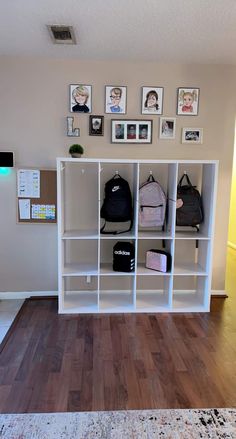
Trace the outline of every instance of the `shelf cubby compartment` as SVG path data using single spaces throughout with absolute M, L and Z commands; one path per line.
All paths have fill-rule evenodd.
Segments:
M 201 194 L 203 213 L 203 221 L 198 227 L 200 232 L 198 232 L 191 227 L 184 227 L 176 226 L 175 237 L 176 239 L 180 239 L 184 238 L 189 239 L 210 239 L 212 231 L 213 217 L 214 208 L 216 193 L 216 187 L 214 183 L 216 179 L 217 175 L 216 174 L 217 170 L 215 164 L 209 163 L 180 163 L 178 167 L 178 182 L 185 171 L 189 177 L 191 182 Z M 185 179 L 183 184 L 187 184 Z
M 99 183 L 98 163 L 82 162 L 80 163 L 76 160 L 62 163 L 64 167 L 61 173 L 61 185 L 62 199 L 63 201 L 61 207 L 61 232 L 63 237 L 85 237 L 93 235 L 98 235 L 98 207 Z
M 118 312 L 135 312 L 135 276 L 122 276 L 117 271 L 115 276 L 106 276 L 100 275 L 100 281 L 99 304 L 99 309 L 101 313 Z
M 210 243 L 208 240 L 198 240 L 198 248 L 196 248 L 196 240 L 181 239 L 183 240 L 176 240 L 175 245 L 174 271 L 174 275 L 183 276 L 204 276 L 208 273 L 209 267 Z
M 145 264 L 146 260 L 146 252 L 151 249 L 156 249 L 163 250 L 171 254 L 171 258 L 173 262 L 173 249 L 174 241 L 170 239 L 165 241 L 165 246 L 163 249 L 162 244 L 163 244 L 162 240 L 158 240 L 154 239 L 151 241 L 148 239 L 145 240 L 143 239 L 140 240 L 138 240 L 138 250 L 137 265 L 136 274 L 142 276 L 140 275 L 149 276 L 169 276 L 171 273 L 172 269 L 165 273 L 150 269 L 146 268 Z
M 91 240 L 98 239 L 99 235 L 98 234 L 98 230 L 96 229 L 92 230 L 71 230 L 63 233 L 62 238 L 64 240 L 68 240 L 91 239 Z
M 105 192 L 104 191 L 106 182 L 115 176 L 116 172 L 123 178 L 128 181 L 132 196 L 133 206 L 133 217 L 134 219 L 131 231 L 121 234 L 124 239 L 135 239 L 135 223 L 137 204 L 137 197 L 138 175 L 138 163 L 120 163 L 117 159 L 116 163 L 112 163 L 100 162 L 100 184 L 99 207 L 100 212 L 104 199 Z M 107 231 L 120 231 L 127 230 L 130 225 L 130 221 L 125 222 L 117 222 L 111 223 L 107 222 L 105 229 Z M 101 239 L 106 239 L 108 240 L 114 238 L 114 235 L 110 235 L 100 234 Z M 104 219 L 100 218 L 100 227 L 102 227 L 104 223 Z
M 172 280 L 171 276 L 159 276 L 155 277 L 151 276 L 137 276 L 136 295 L 136 312 L 150 312 L 169 311 L 171 306 L 171 290 Z
M 85 275 L 84 277 L 80 276 L 76 277 L 72 276 L 67 276 L 69 277 L 64 277 L 62 282 L 63 286 L 63 290 L 62 297 L 60 303 L 60 313 L 94 313 L 98 312 L 98 277 L 96 276 L 91 277 L 88 284 L 88 279 Z
M 135 271 L 129 272 L 121 272 L 113 271 L 113 248 L 116 243 L 123 240 L 123 235 L 118 235 L 117 237 L 109 240 L 100 241 L 100 275 L 103 276 L 118 276 L 116 275 L 123 276 L 135 276 Z M 133 240 L 128 240 L 131 242 L 135 245 L 135 241 Z
M 167 199 L 167 204 L 166 208 L 168 213 L 167 217 L 167 221 L 164 227 L 164 233 L 162 227 L 148 228 L 144 228 L 138 225 L 138 237 L 144 239 L 150 239 L 153 237 L 161 239 L 168 239 L 172 238 L 174 234 L 175 222 L 176 193 L 177 175 L 177 163 L 141 163 L 139 166 L 139 186 L 147 180 L 150 174 L 152 174 L 156 181 L 160 183 L 166 195 Z
M 180 312 L 200 312 L 209 311 L 210 304 L 209 295 L 206 294 L 208 290 L 209 286 L 208 284 L 209 280 L 207 276 L 174 276 L 173 285 L 173 297 L 172 301 L 173 311 Z
M 64 264 L 62 268 L 62 276 L 94 276 L 98 275 L 98 240 L 84 239 L 79 240 L 63 240 L 63 246 Z

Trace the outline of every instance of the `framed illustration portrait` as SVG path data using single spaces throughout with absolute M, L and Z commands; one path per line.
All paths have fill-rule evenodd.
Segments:
M 127 91 L 127 87 L 125 86 L 105 86 L 105 113 L 110 114 L 116 113 L 119 114 L 126 114 L 126 109 Z
M 134 144 L 141 143 L 152 143 L 152 120 L 123 120 L 120 119 L 116 120 L 111 120 L 111 142 L 114 143 L 136 143 Z
M 183 128 L 182 131 L 182 143 L 198 144 L 202 144 L 203 142 L 203 129 L 201 128 Z
M 178 88 L 177 95 L 177 115 L 195 116 L 198 115 L 200 89 L 198 88 Z
M 89 120 L 89 135 L 94 136 L 103 136 L 104 134 L 104 116 L 96 115 L 90 115 Z
M 141 113 L 144 114 L 152 114 L 161 115 L 163 112 L 163 92 L 164 88 L 162 87 L 148 87 L 144 86 L 146 87 L 142 87 L 142 104 Z
M 161 117 L 160 119 L 159 136 L 160 139 L 175 139 L 176 122 L 176 118 L 165 117 Z
M 70 87 L 70 103 L 69 101 L 70 112 L 89 113 L 91 113 L 92 107 L 92 86 L 90 85 L 78 84 L 71 84 Z

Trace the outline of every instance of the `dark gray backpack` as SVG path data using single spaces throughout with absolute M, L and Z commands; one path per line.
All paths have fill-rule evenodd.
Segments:
M 196 188 L 196 186 L 193 186 L 186 172 L 181 178 L 178 184 L 177 189 L 176 226 L 189 226 L 196 227 L 198 230 L 197 225 L 203 222 L 203 212 L 201 196 L 199 192 Z M 188 183 L 185 185 L 182 184 L 185 177 Z

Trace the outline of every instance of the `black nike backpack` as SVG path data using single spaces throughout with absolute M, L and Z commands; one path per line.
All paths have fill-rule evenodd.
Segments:
M 133 223 L 133 217 L 132 198 L 130 188 L 128 182 L 124 179 L 117 173 L 113 178 L 106 182 L 105 187 L 105 197 L 101 209 L 100 213 L 105 222 L 100 231 L 103 234 L 115 234 L 124 233 L 130 231 L 132 227 Z M 128 229 L 120 231 L 105 231 L 106 222 L 128 222 L 129 220 L 130 224 Z
M 186 172 L 181 178 L 178 184 L 177 189 L 177 198 L 176 221 L 176 226 L 189 226 L 196 227 L 198 231 L 198 225 L 203 222 L 203 212 L 201 196 L 198 190 L 192 184 Z M 182 184 L 185 177 L 187 181 L 187 185 L 182 185 Z

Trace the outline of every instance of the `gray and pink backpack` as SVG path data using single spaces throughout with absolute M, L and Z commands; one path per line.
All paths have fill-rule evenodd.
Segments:
M 144 227 L 153 227 L 164 226 L 166 210 L 166 196 L 164 191 L 160 184 L 155 180 L 152 174 L 151 174 L 146 182 L 141 185 L 139 189 L 139 226 Z

